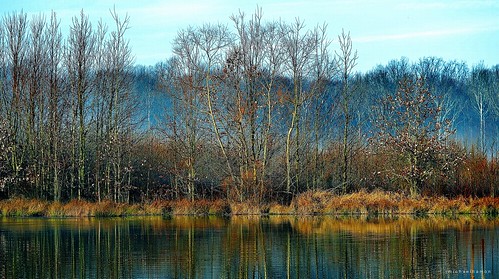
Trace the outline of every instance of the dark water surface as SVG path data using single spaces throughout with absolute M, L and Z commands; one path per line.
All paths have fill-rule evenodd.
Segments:
M 169 220 L 158 217 L 50 219 L 36 218 L 0 218 L 0 278 L 499 278 L 499 221 L 478 217 L 468 217 L 456 219 L 436 218 L 417 219 L 406 217 L 391 219 L 370 218 L 300 217 L 281 217 L 259 218 L 253 217 L 213 218 L 175 217 Z

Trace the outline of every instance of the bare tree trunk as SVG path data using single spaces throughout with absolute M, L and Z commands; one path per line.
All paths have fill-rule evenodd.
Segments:
M 487 98 L 488 92 L 491 85 L 490 77 L 490 73 L 482 66 L 484 65 L 480 65 L 472 70 L 471 79 L 472 84 L 471 93 L 473 100 L 473 104 L 478 114 L 479 118 L 479 143 L 478 143 L 480 152 L 486 155 L 486 138 L 485 130 L 486 122 L 485 124 L 486 117 L 484 116 L 488 113 Z
M 293 130 L 295 129 L 295 125 L 298 111 L 298 105 L 299 104 L 295 103 L 293 109 L 291 123 L 290 127 L 288 129 L 286 140 L 286 152 L 285 150 L 286 156 L 286 191 L 287 193 L 291 193 L 292 180 L 291 175 L 291 142 Z M 296 96 L 295 99 L 296 101 Z
M 210 75 L 208 71 L 205 76 L 206 80 L 206 84 L 205 91 L 208 108 L 208 111 L 211 122 L 216 138 L 217 142 L 219 146 L 226 163 L 229 174 L 233 183 L 237 181 L 234 175 L 230 161 L 224 146 L 217 122 L 215 118 L 215 114 L 214 112 L 211 94 L 210 85 Z M 212 65 L 208 64 L 208 69 Z
M 341 73 L 341 82 L 342 86 L 341 91 L 342 107 L 342 111 L 344 119 L 343 135 L 342 154 L 343 163 L 342 170 L 342 192 L 345 193 L 348 191 L 349 177 L 350 149 L 349 142 L 350 132 L 349 130 L 351 117 L 350 112 L 351 100 L 354 90 L 350 85 L 350 81 L 353 70 L 356 65 L 358 57 L 357 52 L 353 52 L 350 34 L 343 31 L 341 35 L 338 36 L 340 47 L 340 52 L 336 54 L 339 68 Z
M 313 32 L 307 32 L 303 33 L 304 23 L 297 19 L 293 26 L 283 26 L 284 37 L 283 46 L 284 52 L 286 56 L 284 61 L 288 72 L 292 76 L 293 88 L 292 95 L 289 101 L 292 106 L 291 118 L 286 137 L 286 192 L 291 193 L 293 181 L 291 171 L 292 166 L 291 157 L 292 137 L 294 132 L 295 147 L 294 165 L 295 173 L 294 190 L 298 190 L 299 178 L 301 170 L 300 161 L 300 154 L 301 142 L 299 130 L 299 126 L 301 115 L 301 108 L 306 98 L 311 96 L 304 96 L 303 79 L 306 78 L 310 71 L 310 59 L 316 47 L 316 42 L 314 39 Z
M 82 199 L 82 192 L 85 187 L 87 135 L 86 119 L 87 113 L 87 100 L 90 89 L 90 73 L 93 66 L 94 44 L 95 38 L 92 32 L 92 28 L 87 16 L 81 10 L 80 17 L 74 17 L 68 43 L 68 47 L 66 55 L 66 64 L 70 78 L 71 88 L 74 107 L 73 110 L 73 128 L 77 141 L 74 141 L 73 150 L 74 159 L 77 161 L 72 163 L 77 169 L 77 198 Z
M 108 100 L 107 109 L 107 127 L 106 131 L 107 147 L 107 158 L 106 163 L 107 175 L 112 177 L 105 178 L 112 187 L 112 195 L 115 202 L 126 201 L 130 185 L 124 185 L 128 182 L 126 176 L 131 170 L 129 165 L 130 161 L 125 159 L 130 156 L 131 144 L 130 132 L 131 126 L 131 118 L 135 109 L 135 102 L 129 92 L 131 82 L 128 76 L 128 72 L 133 62 L 133 58 L 131 55 L 131 50 L 125 37 L 126 30 L 129 28 L 129 17 L 127 14 L 124 18 L 120 18 L 115 10 L 110 10 L 114 23 L 115 29 L 110 32 L 110 36 L 106 42 L 104 67 L 106 73 L 107 91 L 106 95 Z M 124 188 L 126 192 L 123 193 Z
M 22 127 L 22 95 L 24 87 L 23 80 L 26 51 L 27 33 L 27 17 L 24 13 L 8 15 L 4 20 L 5 29 L 7 38 L 7 44 L 8 50 L 6 54 L 12 78 L 11 84 L 10 101 L 10 108 L 7 112 L 7 117 L 9 120 L 9 129 L 13 137 L 12 141 L 18 143 L 23 141 L 20 135 Z M 19 144 L 13 144 L 10 156 L 10 167 L 14 173 L 14 177 L 18 177 L 25 154 L 25 150 L 21 148 Z M 9 188 L 6 193 L 10 193 Z

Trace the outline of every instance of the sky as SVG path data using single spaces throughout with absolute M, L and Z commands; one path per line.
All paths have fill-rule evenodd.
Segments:
M 263 21 L 281 20 L 291 23 L 297 18 L 303 21 L 308 28 L 312 29 L 318 24 L 327 23 L 329 38 L 333 40 L 332 51 L 339 49 L 337 37 L 343 29 L 351 35 L 354 49 L 358 51 L 357 71 L 366 72 L 378 65 L 385 65 L 391 60 L 407 57 L 412 63 L 425 56 L 434 56 L 449 60 L 463 61 L 472 66 L 482 62 L 486 66 L 499 65 L 499 0 L 444 0 L 440 1 L 408 0 L 265 0 L 185 0 L 179 1 L 135 0 L 2 0 L 0 11 L 3 15 L 14 12 L 25 11 L 29 17 L 43 13 L 48 19 L 53 9 L 61 21 L 61 28 L 64 33 L 68 32 L 72 17 L 77 16 L 82 8 L 95 27 L 100 18 L 111 24 L 110 10 L 114 7 L 120 16 L 128 14 L 130 18 L 130 29 L 126 32 L 137 64 L 153 65 L 172 56 L 172 43 L 178 31 L 191 26 L 199 26 L 205 23 L 221 23 L 233 27 L 229 17 L 242 11 L 250 16 L 258 6 L 263 9 Z

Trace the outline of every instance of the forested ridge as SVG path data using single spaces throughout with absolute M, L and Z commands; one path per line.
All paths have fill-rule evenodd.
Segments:
M 430 56 L 413 61 L 403 58 L 380 65 L 365 73 L 356 71 L 356 63 L 360 59 L 348 31 L 330 38 L 325 24 L 310 27 L 303 22 L 268 21 L 262 18 L 262 10 L 257 10 L 253 15 L 235 14 L 231 16 L 232 25 L 208 23 L 179 30 L 173 44 L 173 55 L 154 66 L 135 65 L 126 34 L 131 18 L 111 11 L 113 25 L 90 21 L 83 11 L 74 17 L 71 26 L 61 26 L 55 14 L 30 17 L 20 11 L 4 15 L 0 24 L 0 198 L 20 197 L 62 201 L 81 199 L 92 201 L 139 202 L 161 199 L 221 199 L 259 203 L 272 201 L 287 202 L 296 195 L 311 190 L 325 190 L 338 194 L 378 189 L 411 195 L 494 196 L 499 186 L 498 150 L 499 146 L 499 66 L 471 65 Z M 68 37 L 63 37 L 62 28 L 69 28 Z

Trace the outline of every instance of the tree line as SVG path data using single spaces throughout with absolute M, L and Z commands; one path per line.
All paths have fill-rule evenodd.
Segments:
M 250 202 L 289 201 L 293 196 L 308 190 L 327 190 L 339 193 L 378 188 L 412 194 L 477 195 L 494 195 L 498 184 L 497 151 L 499 104 L 499 67 L 475 66 L 471 69 L 464 63 L 428 57 L 410 64 L 407 59 L 395 60 L 365 73 L 356 72 L 357 55 L 349 33 L 344 31 L 333 40 L 328 37 L 326 24 L 307 28 L 304 22 L 264 21 L 260 9 L 253 14 L 238 13 L 230 17 L 232 25 L 208 24 L 180 29 L 173 43 L 173 56 L 151 68 L 135 66 L 126 34 L 130 19 L 111 11 L 113 22 L 111 29 L 101 20 L 94 27 L 83 11 L 73 18 L 68 37 L 63 39 L 57 15 L 28 17 L 22 12 L 5 15 L 0 25 L 0 116 L 0 194 L 4 197 L 24 196 L 59 201 L 79 199 L 133 202 L 161 198 L 181 199 L 216 198 Z M 466 133 L 470 126 L 476 126 L 477 140 Z
M 59 21 L 53 11 L 48 19 L 42 14 L 29 19 L 23 12 L 4 15 L 0 30 L 1 95 L 0 112 L 2 116 L 1 126 L 3 131 L 1 159 L 2 179 L 2 195 L 7 196 L 23 196 L 50 199 L 57 201 L 75 198 L 91 197 L 98 200 L 108 198 L 123 200 L 128 198 L 123 190 L 131 178 L 130 160 L 131 136 L 134 126 L 132 113 L 134 104 L 129 89 L 131 82 L 130 70 L 134 61 L 125 35 L 129 22 L 129 17 L 120 18 L 115 11 L 110 11 L 115 24 L 111 30 L 101 20 L 94 28 L 82 10 L 80 15 L 73 17 L 68 37 L 63 39 Z

